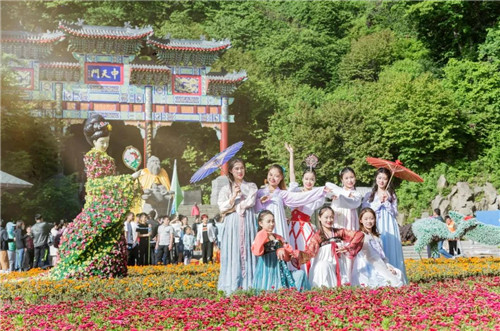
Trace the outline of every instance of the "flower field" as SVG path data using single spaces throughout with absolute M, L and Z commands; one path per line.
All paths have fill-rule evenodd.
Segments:
M 53 281 L 45 279 L 38 270 L 20 274 L 1 275 L 0 298 L 2 302 L 0 322 L 0 330 L 24 330 L 28 328 L 42 330 L 75 330 L 183 329 L 187 330 L 200 329 L 220 330 L 224 329 L 310 329 L 418 329 L 427 330 L 442 329 L 471 330 L 500 329 L 500 258 L 466 258 L 454 260 L 407 260 L 407 270 L 412 285 L 396 288 L 365 289 L 361 288 L 321 289 L 300 293 L 290 290 L 266 293 L 256 296 L 248 292 L 243 292 L 227 298 L 217 293 L 216 286 L 218 271 L 218 265 L 203 265 L 129 268 L 129 277 L 120 279 L 98 279 Z

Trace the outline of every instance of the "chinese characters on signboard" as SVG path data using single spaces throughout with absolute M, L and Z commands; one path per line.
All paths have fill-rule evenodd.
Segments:
M 85 84 L 114 84 L 123 85 L 123 64 L 97 63 L 85 63 Z

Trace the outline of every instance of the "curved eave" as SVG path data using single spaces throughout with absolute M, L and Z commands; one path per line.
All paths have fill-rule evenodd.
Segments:
M 231 47 L 231 44 L 227 44 L 215 47 L 207 47 L 209 48 L 202 47 L 198 47 L 178 46 L 166 45 L 166 44 L 156 41 L 152 40 L 148 40 L 147 43 L 155 46 L 161 49 L 175 51 L 199 52 L 216 52 L 220 51 L 225 50 Z
M 34 38 L 33 39 L 29 38 L 1 38 L 1 42 L 4 43 L 22 43 L 43 44 L 48 44 L 57 42 L 61 41 L 65 39 L 64 35 L 60 36 L 58 36 L 51 38 L 42 38 L 38 39 Z
M 68 63 L 58 62 L 56 63 L 40 63 L 40 68 L 46 68 L 51 69 L 49 68 L 62 69 L 72 69 L 76 70 L 81 68 L 80 64 L 78 63 Z
M 60 29 L 69 34 L 76 37 L 87 38 L 115 39 L 118 40 L 136 40 L 143 39 L 153 34 L 153 30 L 152 29 L 136 35 L 127 35 L 123 34 L 123 35 L 110 34 L 105 32 L 99 33 L 87 33 L 77 30 L 65 25 L 60 23 L 59 26 Z

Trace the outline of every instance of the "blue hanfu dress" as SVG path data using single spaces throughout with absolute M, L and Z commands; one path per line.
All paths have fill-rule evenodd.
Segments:
M 255 203 L 257 187 L 254 183 L 242 182 L 240 195 L 236 198 L 234 204 L 231 204 L 232 189 L 229 185 L 224 186 L 219 193 L 218 200 L 218 204 L 221 214 L 225 215 L 224 220 L 224 225 L 221 237 L 220 258 L 220 273 L 218 283 L 218 290 L 223 290 L 227 296 L 239 289 L 247 290 L 251 287 L 257 259 L 251 252 L 251 246 L 257 232 L 256 219 L 253 208 Z
M 293 249 L 290 245 L 285 243 L 283 238 L 277 234 L 273 234 L 274 240 L 269 240 L 269 233 L 264 230 L 258 232 L 252 247 L 252 251 L 258 258 L 256 270 L 254 275 L 253 288 L 257 290 L 276 290 L 282 288 L 295 288 L 300 291 L 310 289 L 305 271 L 301 270 L 289 271 L 286 261 L 290 261 L 291 256 Z M 279 260 L 277 257 L 277 251 L 284 250 L 285 254 L 285 260 Z
M 382 203 L 379 197 L 376 193 L 372 202 L 368 201 L 371 194 L 371 191 L 365 195 L 362 205 L 363 208 L 369 207 L 375 211 L 377 220 L 376 219 L 377 228 L 380 234 L 380 238 L 382 242 L 384 254 L 387 259 L 388 263 L 401 271 L 403 275 L 404 284 L 408 284 L 407 279 L 406 272 L 399 228 L 396 218 L 397 214 L 397 197 L 394 195 Z

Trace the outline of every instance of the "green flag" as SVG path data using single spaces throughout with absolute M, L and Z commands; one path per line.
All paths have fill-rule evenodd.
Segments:
M 175 159 L 172 177 L 171 188 L 174 192 L 175 193 L 171 211 L 171 214 L 176 214 L 179 206 L 183 200 L 183 193 L 181 189 L 181 187 L 178 180 L 177 171 L 176 161 Z

